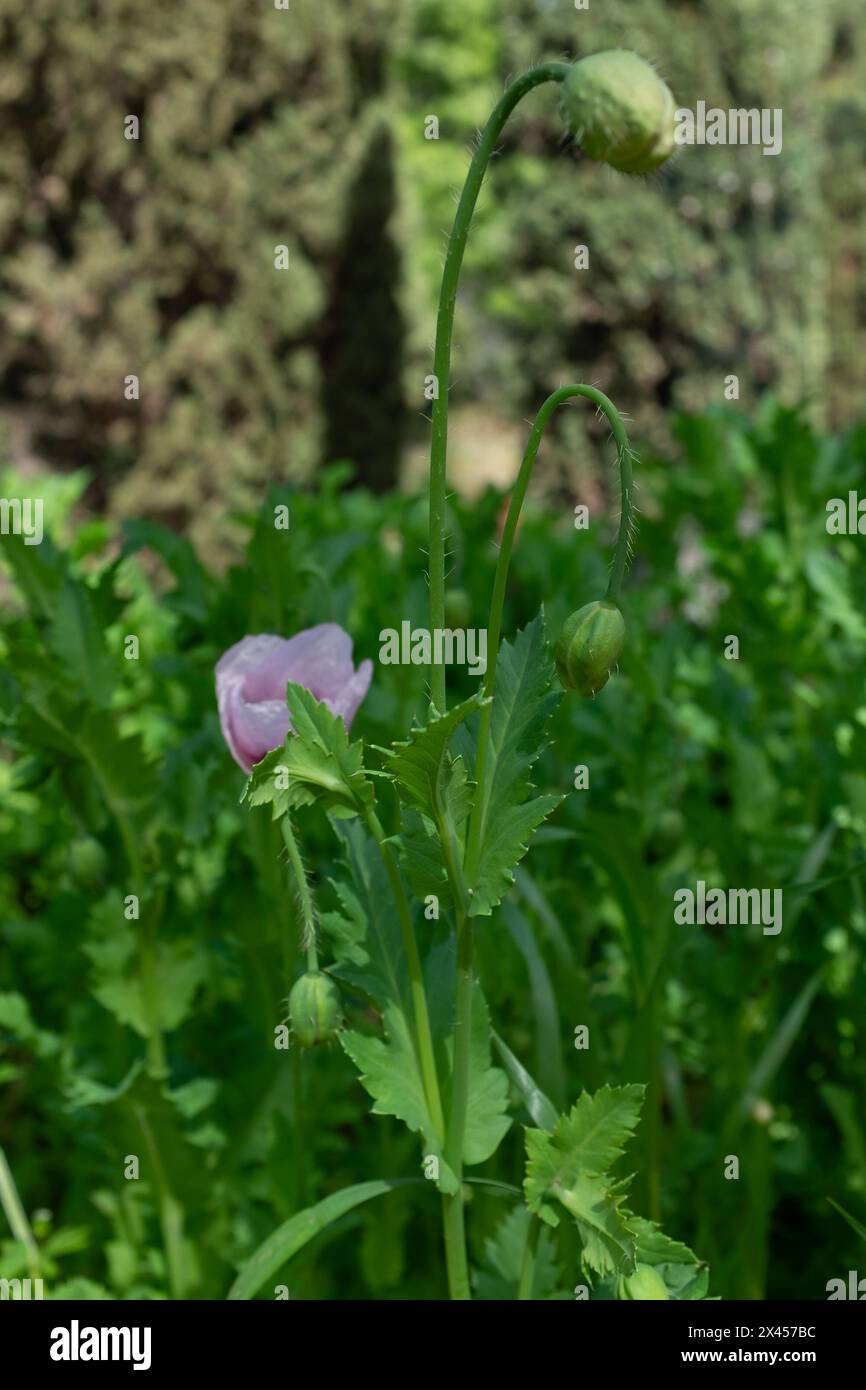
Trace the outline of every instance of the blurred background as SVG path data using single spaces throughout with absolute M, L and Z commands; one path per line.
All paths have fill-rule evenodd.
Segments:
M 463 279 L 454 358 L 452 476 L 463 487 L 513 477 L 527 416 L 563 380 L 592 380 L 634 417 L 637 438 L 666 448 L 671 407 L 695 410 L 722 400 L 725 376 L 736 372 L 746 406 L 768 389 L 807 405 L 817 427 L 839 427 L 859 408 L 864 309 L 866 38 L 859 0 L 613 0 L 580 11 L 568 0 L 356 0 L 351 6 L 295 0 L 288 11 L 242 1 L 70 0 L 60 9 L 50 0 L 2 0 L 0 200 L 0 449 L 16 471 L 87 469 L 89 509 L 155 517 L 183 530 L 216 561 L 235 540 L 234 513 L 257 505 L 267 482 L 306 479 L 325 462 L 345 458 L 374 490 L 423 473 L 428 432 L 423 380 L 430 369 L 438 274 L 470 146 L 508 78 L 536 60 L 628 45 L 654 62 L 682 105 L 783 108 L 783 152 L 774 158 L 751 146 L 684 148 L 658 177 L 630 180 L 589 162 L 562 134 L 553 88 L 536 91 L 511 120 L 479 207 Z M 588 467 L 585 411 L 562 412 L 545 458 L 547 488 Z M 125 398 L 127 375 L 139 376 L 140 399 Z M 275 247 L 287 247 L 289 269 L 274 270 Z M 138 140 L 123 136 L 128 114 L 140 120 Z M 578 245 L 589 248 L 589 269 L 574 269 Z

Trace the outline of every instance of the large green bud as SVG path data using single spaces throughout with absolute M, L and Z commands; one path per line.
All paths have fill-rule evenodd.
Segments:
M 619 608 L 608 600 L 591 602 L 570 615 L 564 624 L 555 647 L 555 660 L 560 680 L 567 689 L 575 690 L 585 697 L 593 696 L 605 685 L 621 654 L 625 637 L 625 623 Z
M 317 972 L 302 975 L 292 988 L 289 998 L 289 1017 L 293 1034 L 303 1046 L 308 1047 L 334 1040 L 342 1022 L 339 991 L 333 981 L 326 975 Z
M 619 1300 L 642 1301 L 660 1301 L 669 1299 L 667 1288 L 662 1278 L 652 1266 L 638 1263 L 634 1273 L 628 1276 L 620 1276 L 617 1282 L 617 1296 Z
M 675 105 L 672 93 L 649 63 L 630 50 L 614 49 L 591 55 L 573 64 L 561 85 L 561 108 L 563 119 L 583 150 L 592 158 L 605 163 L 622 172 L 633 174 L 648 174 L 668 159 L 675 149 Z

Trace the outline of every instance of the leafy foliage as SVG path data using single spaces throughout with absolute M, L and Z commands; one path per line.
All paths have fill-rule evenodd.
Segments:
M 586 1265 L 601 1274 L 632 1271 L 635 1259 L 635 1233 L 627 1212 L 622 1211 L 623 1186 L 611 1179 L 609 1171 L 623 1151 L 623 1145 L 633 1133 L 639 1118 L 642 1088 L 634 1085 L 618 1088 L 604 1087 L 593 1096 L 584 1092 L 567 1116 L 562 1116 L 552 1134 L 542 1131 L 527 1130 L 527 1174 L 525 1187 L 528 1206 L 552 1227 L 559 1224 L 560 1217 L 551 1200 L 559 1202 L 573 1217 L 580 1233 Z
M 253 806 L 271 804 L 274 820 L 292 809 L 318 802 L 337 815 L 352 815 L 373 802 L 373 790 L 363 771 L 363 748 L 360 742 L 350 743 L 343 721 L 333 716 L 327 707 L 302 686 L 289 681 L 286 694 L 292 725 L 283 747 L 275 749 L 256 765 L 242 796 Z
M 768 401 L 750 418 L 728 409 L 678 418 L 676 454 L 642 463 L 641 572 L 624 600 L 629 636 L 621 670 L 593 702 L 552 699 L 537 614 L 543 601 L 552 632 L 579 600 L 604 591 L 603 535 L 575 533 L 567 515 L 527 510 L 516 553 L 503 630 L 524 633 L 499 657 L 512 684 L 538 720 L 518 746 L 499 735 L 502 800 L 566 792 L 515 869 L 515 840 L 497 885 L 513 874 L 506 904 L 477 922 L 473 1114 L 482 1117 L 468 1169 L 470 1256 L 478 1296 L 516 1297 L 528 1235 L 540 1273 L 532 1297 L 570 1297 L 583 1258 L 593 1298 L 616 1297 L 615 1265 L 632 1257 L 659 1270 L 671 1297 L 824 1297 L 828 1273 L 855 1267 L 862 1251 L 865 1057 L 857 1002 L 866 982 L 866 808 L 861 633 L 866 591 L 858 536 L 827 536 L 826 500 L 860 486 L 866 461 L 866 431 L 821 439 L 798 411 Z M 276 1046 L 301 959 L 301 928 L 272 812 L 238 804 L 244 780 L 225 750 L 214 709 L 213 664 L 245 631 L 286 633 L 335 619 L 351 630 L 359 658 L 375 654 L 391 593 L 414 626 L 424 624 L 424 504 L 407 495 L 342 492 L 338 470 L 312 495 L 275 490 L 250 522 L 246 564 L 212 575 L 191 547 L 157 528 L 127 528 L 127 553 L 112 529 L 63 519 L 80 490 L 45 491 L 48 534 L 40 547 L 4 535 L 0 656 L 0 1141 L 33 1228 L 50 1297 L 224 1297 L 257 1250 L 286 1223 L 364 1182 L 414 1181 L 351 1208 L 316 1241 L 279 1246 L 257 1297 L 286 1282 L 293 1298 L 441 1298 L 438 1191 L 423 1175 L 428 1115 L 378 1117 L 347 1050 L 334 1044 L 303 1055 Z M 413 1077 L 412 1002 L 391 882 L 362 817 L 340 813 L 371 790 L 409 905 L 422 959 L 444 1107 L 449 1105 L 454 964 L 446 893 L 430 916 L 412 864 L 438 884 L 444 871 L 437 828 L 374 750 L 425 739 L 425 669 L 379 667 L 349 737 L 314 705 L 297 707 L 300 804 L 292 812 L 319 905 L 321 961 L 342 989 L 347 1035 L 398 1097 Z M 711 885 L 783 887 L 784 929 L 675 927 L 672 892 L 701 878 Z M 483 613 L 500 497 L 452 503 L 456 571 L 473 613 Z M 471 784 L 479 711 L 471 707 L 434 765 L 441 788 L 459 763 Z M 628 1129 L 614 1095 L 645 1086 L 640 1124 Z M 513 1187 L 523 1159 L 520 1123 L 532 1127 L 527 1194 L 537 1219 Z M 478 697 L 469 673 L 451 670 L 451 712 Z M 0 1275 L 22 1271 L 22 1245 L 0 1238 Z M 74 847 L 93 839 L 105 853 L 91 882 Z M 60 594 L 77 636 L 74 655 L 53 619 Z M 740 1154 L 740 1182 L 725 1182 L 718 1154 Z M 614 1118 L 592 1130 L 579 1117 L 595 1103 Z M 274 531 L 275 503 L 291 506 L 290 535 Z M 571 791 L 574 764 L 590 767 L 590 787 Z M 740 661 L 721 656 L 728 633 L 740 635 Z M 153 1032 L 159 1033 L 167 1072 L 155 1074 Z M 139 1157 L 140 1181 L 122 1175 L 129 1154 Z M 139 660 L 124 656 L 126 634 L 139 637 Z M 138 894 L 139 917 L 123 915 L 128 896 Z M 529 639 L 538 658 L 516 660 Z
M 526 774 L 543 751 L 542 737 L 547 723 L 561 696 L 551 688 L 554 668 L 545 650 L 543 620 L 541 614 L 516 637 L 514 644 L 503 642 L 496 671 L 488 756 L 491 762 L 490 794 L 484 810 L 477 872 L 468 879 L 473 896 L 471 916 L 490 915 L 514 881 L 513 869 L 527 851 L 529 836 L 560 803 L 560 795 L 544 794 L 530 798 L 531 785 Z

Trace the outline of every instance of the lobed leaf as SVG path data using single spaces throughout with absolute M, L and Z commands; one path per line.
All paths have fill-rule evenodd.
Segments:
M 489 791 L 484 809 L 479 853 L 468 883 L 473 895 L 472 916 L 489 915 L 514 882 L 514 869 L 526 853 L 532 833 L 563 799 L 558 795 L 543 795 L 529 799 L 532 785 L 527 774 L 544 747 L 544 730 L 561 694 L 552 688 L 553 666 L 545 642 L 542 612 L 516 636 L 514 643 L 503 642 L 497 662 L 488 752 Z
M 363 745 L 359 740 L 351 744 L 343 720 L 336 717 L 303 686 L 288 682 L 286 695 L 292 726 L 282 747 L 273 750 L 254 767 L 240 798 L 252 805 L 272 805 L 274 820 L 294 809 L 317 802 L 338 815 L 354 815 L 373 804 L 375 794 L 363 768 Z

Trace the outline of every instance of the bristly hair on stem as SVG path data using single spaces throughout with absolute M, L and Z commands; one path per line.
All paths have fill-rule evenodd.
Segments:
M 295 896 L 295 902 L 303 927 L 302 942 L 307 956 L 308 966 L 311 971 L 318 971 L 317 950 L 317 927 L 315 906 L 306 871 L 288 813 L 282 816 L 280 823 L 290 871 L 290 879 Z

